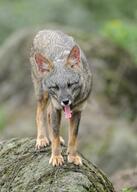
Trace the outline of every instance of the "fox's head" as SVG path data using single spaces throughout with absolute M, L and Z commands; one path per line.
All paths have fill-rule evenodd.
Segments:
M 76 44 L 70 51 L 66 58 L 60 59 L 59 58 L 56 60 L 52 61 L 48 58 L 47 58 L 40 53 L 36 54 L 35 58 L 37 65 L 38 70 L 43 74 L 42 86 L 45 91 L 48 90 L 49 95 L 53 104 L 56 108 L 60 109 L 62 108 L 67 109 L 67 107 L 73 108 L 73 107 L 77 101 L 82 87 L 81 80 L 80 72 L 82 67 L 81 66 L 81 61 L 80 50 L 79 48 Z

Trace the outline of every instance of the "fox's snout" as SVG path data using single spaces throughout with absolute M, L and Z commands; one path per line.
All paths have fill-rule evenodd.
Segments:
M 61 104 L 64 108 L 65 105 L 71 105 L 71 103 L 72 103 L 70 99 L 66 98 L 67 99 L 63 99 L 61 102 Z

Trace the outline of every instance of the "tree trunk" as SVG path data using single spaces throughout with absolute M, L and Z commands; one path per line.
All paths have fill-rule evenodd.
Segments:
M 66 147 L 62 147 L 62 152 L 65 160 L 65 164 L 60 167 L 53 167 L 50 165 L 48 163 L 51 152 L 50 147 L 48 147 L 41 151 L 35 151 L 35 140 L 27 138 L 25 139 L 13 139 L 9 141 L 4 141 L 0 143 L 0 191 L 3 192 L 35 192 L 90 192 L 113 192 L 115 191 L 112 185 L 105 175 L 96 167 L 82 156 L 83 162 L 83 166 L 79 167 L 71 164 L 68 164 L 66 160 L 67 156 L 66 155 Z

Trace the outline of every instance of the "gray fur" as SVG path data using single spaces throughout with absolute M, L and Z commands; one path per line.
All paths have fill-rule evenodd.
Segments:
M 56 109 L 61 109 L 61 101 L 66 98 L 70 99 L 72 103 L 71 107 L 74 111 L 77 106 L 82 104 L 88 97 L 91 91 L 92 76 L 87 62 L 85 57 L 81 49 L 80 50 L 81 60 L 79 69 L 73 69 L 67 66 L 66 65 L 67 59 L 72 49 L 76 44 L 73 38 L 59 31 L 47 30 L 43 30 L 38 33 L 34 38 L 33 45 L 31 51 L 30 59 L 32 67 L 32 77 L 34 85 L 37 98 L 40 99 L 44 93 L 48 91 L 50 99 Z M 54 66 L 52 71 L 45 75 L 40 74 L 37 69 L 35 59 L 34 57 L 36 52 L 40 52 L 44 56 L 49 58 L 52 62 Z

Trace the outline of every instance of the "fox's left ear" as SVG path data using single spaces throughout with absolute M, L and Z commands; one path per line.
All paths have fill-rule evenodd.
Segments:
M 79 65 L 80 61 L 80 50 L 78 46 L 76 44 L 72 49 L 69 55 L 67 60 L 67 64 L 71 66 L 72 68 Z
M 35 61 L 39 72 L 42 73 L 47 73 L 51 71 L 52 65 L 50 61 L 40 53 L 36 53 L 35 56 Z

